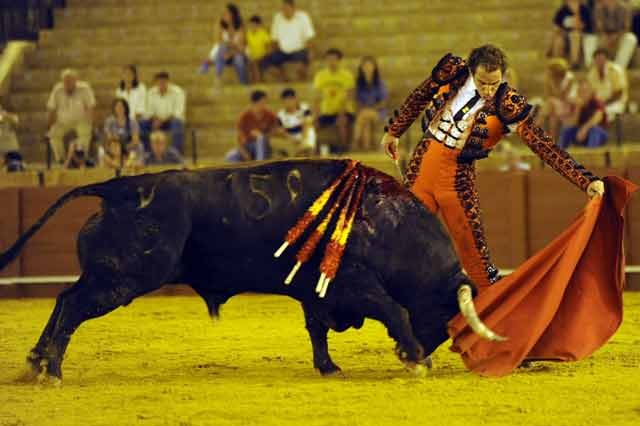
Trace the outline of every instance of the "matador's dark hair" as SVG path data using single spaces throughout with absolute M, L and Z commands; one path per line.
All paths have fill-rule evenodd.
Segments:
M 490 72 L 500 69 L 504 73 L 507 68 L 507 59 L 505 53 L 499 48 L 493 45 L 487 44 L 472 50 L 469 55 L 467 62 L 472 74 L 474 74 L 479 66 L 483 66 Z

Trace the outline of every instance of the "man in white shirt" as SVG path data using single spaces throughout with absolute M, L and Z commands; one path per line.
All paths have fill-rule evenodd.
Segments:
M 281 80 L 285 81 L 286 77 L 283 66 L 286 62 L 300 62 L 301 66 L 298 71 L 298 77 L 302 80 L 306 79 L 308 66 L 310 61 L 310 56 L 311 40 L 315 35 L 315 33 L 312 22 L 309 16 L 306 12 L 296 9 L 294 0 L 283 0 L 281 12 L 275 14 L 272 24 L 272 32 L 271 36 L 274 44 L 274 51 L 262 61 L 261 66 L 263 71 L 271 66 L 275 66 L 278 70 Z
M 89 152 L 92 130 L 94 110 L 96 103 L 93 91 L 88 83 L 78 80 L 77 72 L 72 69 L 66 69 L 61 73 L 62 82 L 57 83 L 54 87 L 47 102 L 48 116 L 48 134 L 55 161 L 62 162 L 66 157 L 63 139 L 70 130 L 75 130 L 77 137 L 76 143 L 80 145 L 85 152 Z
M 297 156 L 311 155 L 315 151 L 316 143 L 316 136 L 311 109 L 308 104 L 299 101 L 296 94 L 295 90 L 288 88 L 282 92 L 281 96 L 284 106 L 277 114 L 279 123 L 289 136 L 296 142 L 293 154 Z
M 184 127 L 186 104 L 186 99 L 184 91 L 177 85 L 170 83 L 170 78 L 168 72 L 161 72 L 155 75 L 155 86 L 149 91 L 147 101 L 147 112 L 149 119 L 143 122 L 142 126 L 143 132 L 143 138 L 148 145 L 148 136 L 152 131 L 161 130 L 171 132 L 172 146 L 181 153 L 183 152 L 184 138 Z
M 611 122 L 615 120 L 616 116 L 625 112 L 629 96 L 628 93 L 629 89 L 626 72 L 624 68 L 610 60 L 608 50 L 601 48 L 594 53 L 593 64 L 587 75 L 587 81 L 594 91 L 597 98 L 604 103 L 607 121 Z

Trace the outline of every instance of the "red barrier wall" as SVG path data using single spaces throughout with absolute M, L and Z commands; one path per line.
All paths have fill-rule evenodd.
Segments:
M 19 206 L 20 190 L 15 188 L 0 189 L 0 206 L 2 206 L 0 216 L 0 251 L 4 251 L 12 244 L 16 241 L 20 233 L 20 210 Z M 16 260 L 10 264 L 7 268 L 0 272 L 0 277 L 9 277 L 21 275 L 20 265 L 20 261 Z

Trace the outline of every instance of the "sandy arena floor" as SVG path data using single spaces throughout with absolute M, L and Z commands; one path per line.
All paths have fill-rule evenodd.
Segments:
M 368 320 L 362 330 L 329 335 L 334 361 L 343 368 L 344 378 L 321 378 L 312 368 L 310 345 L 298 303 L 285 298 L 262 296 L 244 296 L 233 299 L 223 308 L 221 321 L 212 325 L 202 301 L 195 297 L 145 297 L 100 319 L 86 322 L 72 338 L 63 368 L 64 382 L 61 388 L 13 384 L 29 349 L 34 345 L 52 309 L 54 300 L 0 300 L 0 426 L 35 425 L 306 425 L 544 425 L 640 425 L 640 294 L 626 294 L 626 317 L 623 326 L 613 340 L 590 359 L 572 364 L 539 363 L 532 369 L 501 379 L 484 379 L 466 372 L 460 359 L 443 345 L 434 356 L 434 368 L 426 378 L 414 379 L 393 356 L 393 344 L 380 324 Z

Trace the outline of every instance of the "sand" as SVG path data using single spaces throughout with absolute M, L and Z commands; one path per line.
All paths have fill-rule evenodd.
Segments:
M 0 426 L 17 425 L 425 425 L 640 425 L 640 293 L 627 293 L 625 322 L 612 341 L 590 358 L 576 363 L 541 363 L 502 379 L 485 379 L 467 372 L 458 356 L 448 350 L 447 342 L 434 354 L 434 367 L 425 378 L 414 378 L 393 355 L 394 345 L 379 322 L 367 321 L 363 329 L 331 334 L 329 342 L 334 361 L 343 368 L 343 377 L 322 378 L 312 367 L 311 349 L 299 303 L 281 296 L 238 296 L 223 307 L 221 320 L 215 323 L 207 316 L 204 302 L 196 297 L 148 297 L 135 300 L 131 305 L 84 324 L 73 337 L 63 365 L 64 380 L 61 387 L 16 384 L 12 381 L 24 367 L 24 358 L 37 339 L 54 305 L 52 299 L 0 300 Z

